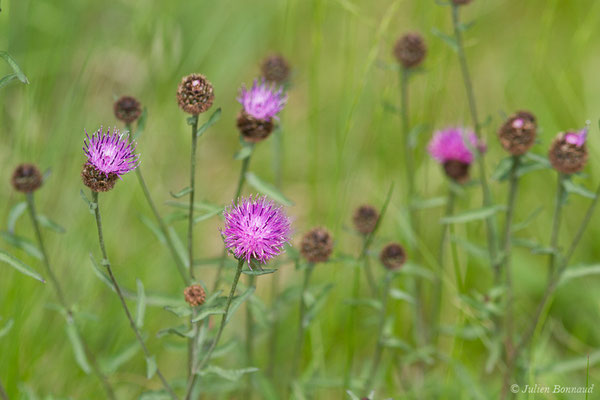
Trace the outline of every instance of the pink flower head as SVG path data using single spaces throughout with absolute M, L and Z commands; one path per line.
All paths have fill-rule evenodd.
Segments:
M 139 156 L 134 153 L 135 147 L 135 143 L 130 143 L 126 137 L 119 133 L 119 129 L 113 128 L 112 136 L 109 129 L 104 133 L 102 127 L 90 137 L 86 132 L 87 141 L 84 138 L 84 145 L 83 150 L 88 159 L 87 163 L 106 175 L 113 174 L 120 176 L 135 169 L 138 166 Z
M 452 160 L 468 164 L 472 163 L 474 158 L 472 150 L 476 149 L 482 152 L 486 150 L 486 146 L 478 140 L 474 132 L 466 130 L 462 128 L 449 128 L 435 132 L 428 145 L 428 150 L 432 158 L 443 164 Z M 470 144 L 468 147 L 464 140 L 468 140 Z
M 588 129 L 587 125 L 585 128 L 578 132 L 567 132 L 565 135 L 565 140 L 566 142 L 577 146 L 577 147 L 581 147 L 585 144 L 587 137 Z
M 290 228 L 291 222 L 281 207 L 264 197 L 251 197 L 245 198 L 239 198 L 237 204 L 233 204 L 224 211 L 225 227 L 221 232 L 226 246 L 234 255 L 238 259 L 245 259 L 250 267 L 251 258 L 264 264 L 269 260 L 282 252 L 284 244 L 289 242 Z
M 277 119 L 277 114 L 282 110 L 286 103 L 287 97 L 283 92 L 283 88 L 276 89 L 274 84 L 267 85 L 263 77 L 260 81 L 255 80 L 251 89 L 247 89 L 244 85 L 240 90 L 240 95 L 237 100 L 242 105 L 245 112 L 251 116 L 257 119 L 270 121 L 273 118 Z

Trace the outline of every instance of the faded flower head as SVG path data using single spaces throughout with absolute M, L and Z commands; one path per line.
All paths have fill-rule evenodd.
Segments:
M 198 284 L 194 284 L 185 288 L 184 292 L 184 296 L 185 300 L 189 305 L 193 307 L 201 305 L 205 302 L 206 296 L 204 288 Z
M 36 190 L 42 185 L 43 181 L 42 175 L 38 168 L 35 164 L 28 163 L 24 163 L 17 166 L 14 171 L 12 175 L 11 182 L 13 186 L 16 190 L 21 192 L 26 193 L 32 192 Z
M 114 103 L 114 113 L 117 119 L 122 121 L 127 124 L 131 123 L 137 120 L 140 116 L 142 112 L 141 106 L 139 101 L 135 98 L 131 96 L 123 96 Z
M 121 176 L 133 170 L 137 167 L 139 160 L 139 155 L 135 154 L 135 143 L 130 143 L 127 136 L 121 135 L 117 128 L 113 128 L 113 134 L 110 133 L 110 128 L 104 132 L 102 127 L 90 137 L 86 132 L 87 140 L 84 140 L 84 144 L 83 151 L 87 157 L 87 161 L 84 165 L 82 173 L 82 178 L 85 185 L 98 192 L 112 189 L 117 179 Z
M 428 146 L 428 150 L 432 158 L 442 164 L 448 177 L 460 183 L 464 183 L 468 178 L 468 172 L 470 165 L 474 159 L 473 149 L 481 152 L 485 151 L 485 145 L 478 140 L 474 132 L 459 128 L 449 128 L 436 132 L 430 141 Z M 469 145 L 465 142 L 468 141 Z
M 278 84 L 282 84 L 287 82 L 289 78 L 290 70 L 289 64 L 283 56 L 279 54 L 274 54 L 265 58 L 262 63 L 261 67 L 261 71 L 264 78 L 269 82 L 273 82 Z
M 358 232 L 364 235 L 367 235 L 373 232 L 376 226 L 377 222 L 379 218 L 379 213 L 373 206 L 369 205 L 362 205 L 356 209 L 353 218 L 353 222 L 355 227 Z
M 549 152 L 549 159 L 553 167 L 558 171 L 564 174 L 572 174 L 581 171 L 584 167 L 587 161 L 588 155 L 586 144 L 588 130 L 588 126 L 577 132 L 571 131 L 564 133 L 559 133 L 552 143 Z
M 403 266 L 406 261 L 406 253 L 404 249 L 400 244 L 396 243 L 389 243 L 381 250 L 380 255 L 380 260 L 385 267 L 389 270 L 395 270 L 399 269 Z
M 282 88 L 277 89 L 274 84 L 267 84 L 263 78 L 260 80 L 255 80 L 252 87 L 248 89 L 244 86 L 241 88 L 238 100 L 243 107 L 243 111 L 248 115 L 255 119 L 269 121 L 274 118 L 277 119 L 277 115 L 283 108 L 288 98 L 284 93 Z
M 527 111 L 518 111 L 507 119 L 499 129 L 498 134 L 502 147 L 507 151 L 513 155 L 521 155 L 526 153 L 533 145 L 535 141 L 537 130 L 536 118 L 533 114 Z
M 425 58 L 427 51 L 427 47 L 424 39 L 418 32 L 410 32 L 398 39 L 394 47 L 394 55 L 399 63 L 403 65 L 406 68 L 411 68 L 416 67 L 422 63 Z
M 333 250 L 333 240 L 332 236 L 327 229 L 320 227 L 315 227 L 304 235 L 301 241 L 300 250 L 301 255 L 309 262 L 314 263 L 324 262 L 328 261 Z
M 250 267 L 251 258 L 263 264 L 282 252 L 285 243 L 289 242 L 291 223 L 282 208 L 265 197 L 251 197 L 245 198 L 239 198 L 237 204 L 233 204 L 224 211 L 225 227 L 221 232 L 226 246 L 234 255 L 238 259 L 245 259 Z
M 184 77 L 178 87 L 177 92 L 177 99 L 179 107 L 185 112 L 193 115 L 197 115 L 206 112 L 213 105 L 214 97 L 214 93 L 212 84 L 204 75 L 194 73 Z

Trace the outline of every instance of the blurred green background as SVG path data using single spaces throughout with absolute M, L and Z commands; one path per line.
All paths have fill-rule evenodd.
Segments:
M 66 234 L 45 233 L 49 255 L 69 298 L 80 311 L 77 319 L 91 347 L 105 363 L 135 343 L 116 296 L 94 275 L 88 253 L 99 257 L 94 221 L 80 197 L 83 133 L 117 124 L 111 106 L 117 95 L 134 94 L 148 110 L 147 128 L 138 142 L 144 176 L 163 215 L 174 210 L 164 204 L 173 192 L 187 186 L 189 170 L 189 127 L 174 98 L 181 76 L 195 71 L 205 74 L 215 86 L 215 106 L 223 109 L 222 119 L 201 138 L 198 151 L 197 198 L 221 204 L 230 203 L 241 164 L 232 158 L 239 145 L 235 123 L 238 87 L 258 77 L 261 58 L 280 51 L 293 65 L 292 86 L 282 120 L 284 152 L 283 192 L 296 203 L 288 211 L 294 217 L 296 237 L 315 225 L 325 225 L 336 235 L 336 253 L 355 255 L 361 241 L 350 229 L 353 208 L 368 201 L 379 207 L 392 181 L 397 188 L 373 250 L 393 239 L 405 243 L 411 256 L 415 251 L 407 224 L 400 124 L 398 78 L 391 50 L 397 36 L 415 29 L 427 38 L 428 54 L 422 71 L 411 79 L 411 123 L 424 125 L 416 150 L 418 191 L 424 199 L 446 196 L 447 185 L 440 169 L 424 152 L 433 129 L 471 122 L 456 55 L 433 31 L 451 32 L 450 9 L 429 0 L 265 0 L 177 1 L 3 0 L 0 16 L 0 46 L 16 59 L 32 84 L 14 83 L 0 91 L 0 159 L 2 164 L 0 202 L 3 231 L 11 208 L 24 198 L 8 185 L 13 168 L 21 162 L 34 162 L 53 173 L 36 196 L 39 211 L 66 227 Z M 600 2 L 589 0 L 478 0 L 462 10 L 465 21 L 476 21 L 466 34 L 467 51 L 482 119 L 492 118 L 484 130 L 489 150 L 486 160 L 490 172 L 505 155 L 494 136 L 503 116 L 523 107 L 536 113 L 542 131 L 533 152 L 543 155 L 557 131 L 582 127 L 587 119 L 592 120 L 589 165 L 576 181 L 592 190 L 600 179 L 598 172 L 599 67 Z M 0 264 L 0 325 L 13 318 L 14 328 L 0 340 L 0 376 L 12 398 L 53 395 L 57 398 L 100 399 L 105 397 L 95 377 L 85 375 L 75 361 L 62 316 L 51 307 L 56 301 L 53 290 Z M 598 279 L 591 276 L 560 286 L 545 329 L 533 345 L 534 383 L 585 385 L 585 356 L 590 354 L 589 383 L 598 382 L 600 355 Z M 152 216 L 132 173 L 101 198 L 108 251 L 122 286 L 134 289 L 136 277 L 143 281 L 147 291 L 181 300 L 183 288 L 170 255 L 139 218 Z M 446 336 L 439 347 L 448 358 L 438 359 L 423 378 L 399 349 L 385 353 L 377 398 L 430 398 L 443 392 L 447 398 L 496 398 L 501 384 L 499 369 L 485 370 L 488 350 L 481 340 L 460 340 L 457 346 Z M 314 284 L 336 283 L 326 304 L 309 331 L 304 362 L 314 399 L 344 398 L 339 383 L 344 371 L 349 333 L 346 329 L 352 269 L 343 261 L 317 266 Z M 546 170 L 524 175 L 515 218 L 520 222 L 540 206 L 543 211 L 517 236 L 548 244 L 556 181 L 555 172 Z M 517 332 L 526 328 L 545 286 L 546 257 L 517 246 L 513 259 Z M 158 330 L 179 324 L 176 317 L 158 307 L 148 308 L 144 329 L 162 370 L 171 379 L 183 378 L 186 364 L 182 341 L 175 338 L 156 339 Z M 144 389 L 160 389 L 159 380 L 146 381 L 143 355 L 137 351 L 109 376 L 120 398 L 136 398 Z M 471 294 L 488 292 L 493 281 L 486 259 L 459 247 L 462 270 Z M 296 333 L 297 303 L 292 300 L 281 315 L 276 368 L 287 371 Z M 375 344 L 375 319 L 371 310 L 360 308 L 356 365 L 368 369 Z M 220 254 L 219 220 L 215 218 L 196 226 L 196 255 L 207 258 Z M 566 209 L 561 239 L 565 246 L 573 235 L 590 200 L 573 194 Z M 435 254 L 441 229 L 442 206 L 421 211 L 424 244 Z M 450 268 L 445 277 L 444 324 L 457 324 L 464 305 L 458 297 Z M 250 167 L 263 180 L 274 181 L 272 140 L 259 144 Z M 599 256 L 597 215 L 574 258 L 574 263 L 594 264 Z M 413 323 L 410 303 L 396 301 L 391 309 L 396 318 L 394 335 L 410 343 Z M 456 235 L 483 247 L 484 225 L 457 225 Z M 267 328 L 262 325 L 256 339 L 259 368 L 267 365 Z M 458 205 L 461 210 L 480 207 L 480 190 L 467 188 Z M 300 273 L 287 263 L 277 273 L 285 288 L 299 283 Z M 245 367 L 241 349 L 215 361 L 221 366 Z M 42 263 L 3 241 L 0 245 L 42 272 Z M 243 312 L 226 329 L 226 337 L 243 339 Z M 258 279 L 257 297 L 270 305 L 269 275 Z M 16 234 L 34 239 L 26 215 L 17 222 Z M 496 202 L 505 202 L 506 182 L 491 181 Z M 215 269 L 207 265 L 198 272 L 211 287 Z M 412 291 L 410 276 L 398 278 L 397 286 Z M 235 398 L 235 392 L 223 391 L 208 398 Z M 174 222 L 183 239 L 186 223 Z M 0 76 L 10 72 L 9 66 L 0 63 Z M 362 297 L 370 295 L 363 282 Z M 259 387 L 255 398 L 266 396 Z

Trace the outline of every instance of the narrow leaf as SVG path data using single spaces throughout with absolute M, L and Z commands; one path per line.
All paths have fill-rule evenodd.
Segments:
M 27 78 L 20 68 L 16 61 L 5 51 L 0 51 L 0 57 L 5 59 L 5 60 L 10 66 L 13 70 L 17 77 L 21 82 L 25 84 L 29 84 L 29 82 Z
M 146 125 L 148 112 L 146 107 L 144 107 L 141 115 L 138 120 L 137 127 L 135 134 L 133 134 L 132 140 L 136 140 L 141 136 L 145 129 Z
M 572 194 L 576 194 L 590 199 L 594 199 L 597 195 L 593 192 L 584 187 L 573 182 L 569 179 L 563 179 L 563 186 L 568 193 Z
M 395 288 L 391 288 L 389 292 L 389 296 L 394 299 L 398 300 L 402 300 L 406 301 L 410 303 L 415 303 L 415 299 L 412 296 L 405 292 L 401 290 Z
M 154 355 L 153 355 L 149 357 L 146 357 L 147 373 L 146 372 L 147 379 L 151 379 L 155 374 L 157 370 L 157 364 L 156 359 Z
M 485 219 L 506 208 L 502 205 L 496 205 L 494 206 L 490 206 L 468 211 L 451 216 L 442 218 L 440 222 L 444 224 L 459 223 L 463 223 Z
M 178 192 L 176 193 L 170 192 L 170 194 L 172 197 L 177 199 L 182 197 L 190 193 L 191 193 L 192 189 L 189 187 L 185 187 Z
M 213 307 L 209 308 L 201 308 L 197 316 L 192 319 L 192 322 L 197 322 L 202 320 L 211 315 L 220 315 L 225 314 L 225 310 L 221 307 Z
M 229 312 L 227 318 L 226 322 L 228 322 L 231 318 L 235 312 L 243 302 L 249 298 L 254 292 L 256 288 L 254 286 L 250 286 L 244 293 L 239 296 L 236 297 L 232 300 Z
M 275 272 L 278 270 L 274 269 L 263 269 L 261 270 L 255 269 L 253 270 L 242 270 L 242 273 L 248 275 L 256 276 L 274 273 Z
M 44 215 L 38 214 L 37 217 L 38 222 L 43 226 L 57 233 L 61 233 L 61 234 L 66 232 L 66 229 L 48 218 Z
M 14 234 L 16 223 L 17 221 L 27 208 L 27 202 L 21 202 L 13 206 L 8 216 L 7 229 L 9 233 Z
M 13 327 L 14 323 L 13 319 L 10 319 L 0 330 L 0 338 L 6 336 L 11 329 Z
M 217 122 L 220 118 L 221 114 L 221 108 L 218 108 L 210 117 L 208 121 L 203 124 L 196 132 L 196 137 L 199 137 L 203 135 L 207 129 Z
M 453 51 L 457 52 L 459 51 L 459 47 L 454 37 L 449 36 L 435 28 L 433 28 L 432 31 L 433 34 L 443 40 L 446 44 L 450 46 Z
M 45 283 L 45 281 L 42 276 L 35 271 L 30 267 L 11 255 L 7 253 L 0 249 L 0 261 L 8 264 L 20 272 L 26 275 Z
M 29 255 L 39 260 L 43 260 L 43 255 L 33 242 L 28 239 L 6 232 L 0 232 L 0 236 L 8 243 L 17 248 L 21 249 Z
M 254 367 L 239 369 L 230 370 L 224 369 L 220 367 L 211 365 L 206 368 L 198 373 L 202 376 L 209 374 L 214 374 L 219 376 L 227 380 L 235 382 L 239 380 L 242 376 L 246 374 L 255 372 L 259 370 L 258 368 Z
M 83 371 L 87 374 L 91 373 L 91 368 L 85 354 L 83 346 L 75 325 L 72 323 L 67 323 L 66 328 L 68 337 L 71 343 L 74 352 L 75 358 L 77 363 Z
M 136 279 L 137 287 L 137 301 L 136 324 L 138 328 L 143 327 L 145 311 L 146 309 L 146 298 L 143 284 L 140 279 Z
M 18 75 L 13 73 L 5 76 L 0 79 L 0 88 L 2 88 L 5 86 L 6 86 L 13 81 L 18 79 Z
M 253 173 L 249 171 L 246 175 L 246 179 L 249 185 L 253 187 L 260 192 L 266 195 L 276 201 L 284 205 L 289 206 L 294 204 L 288 199 L 274 186 L 262 180 Z
M 600 264 L 596 264 L 592 265 L 584 266 L 573 268 L 568 268 L 563 274 L 560 281 L 561 284 L 565 283 L 572 279 L 580 278 L 585 277 L 596 275 L 600 275 Z

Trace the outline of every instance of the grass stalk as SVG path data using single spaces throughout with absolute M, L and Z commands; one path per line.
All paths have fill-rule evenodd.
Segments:
M 303 347 L 306 328 L 304 321 L 306 312 L 305 296 L 309 286 L 310 278 L 314 269 L 314 263 L 310 263 L 306 265 L 304 272 L 304 276 L 299 307 L 299 321 L 294 355 L 292 361 L 292 367 L 291 380 L 295 379 L 296 376 L 300 367 L 302 351 Z

